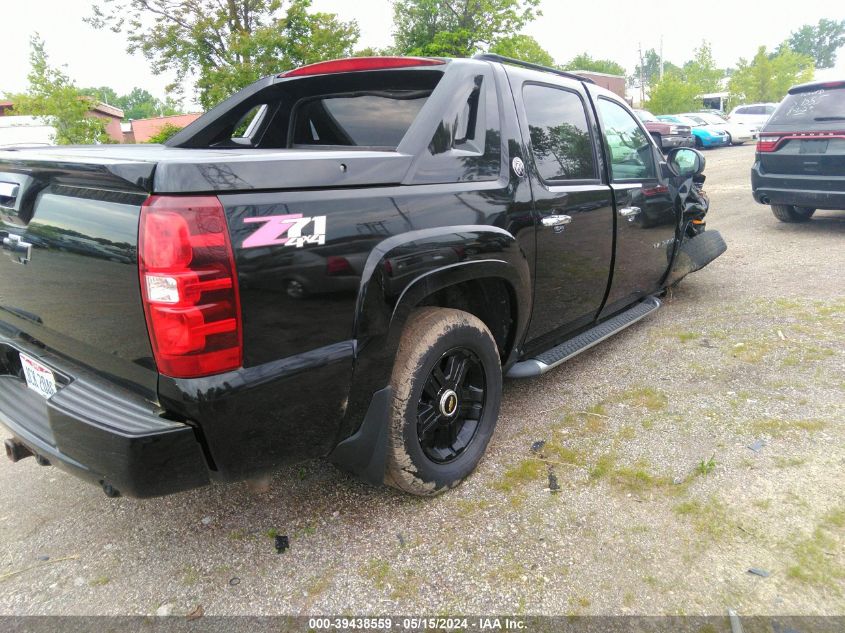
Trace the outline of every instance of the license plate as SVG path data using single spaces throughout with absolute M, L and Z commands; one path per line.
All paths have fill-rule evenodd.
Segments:
M 802 140 L 799 147 L 799 154 L 823 154 L 827 151 L 829 140 L 825 139 L 821 139 L 819 140 Z
M 23 353 L 20 353 L 20 358 L 28 388 L 35 391 L 45 398 L 49 398 L 57 392 L 55 380 L 53 373 L 49 368 Z

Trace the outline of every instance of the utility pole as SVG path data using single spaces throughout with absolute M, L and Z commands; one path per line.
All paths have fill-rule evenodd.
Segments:
M 663 37 L 661 34 L 660 41 L 660 58 L 659 75 L 661 82 L 664 75 L 664 67 L 663 44 Z
M 645 90 L 644 67 L 642 51 L 641 43 L 638 44 L 639 62 L 639 68 L 640 90 L 640 108 L 645 101 Z

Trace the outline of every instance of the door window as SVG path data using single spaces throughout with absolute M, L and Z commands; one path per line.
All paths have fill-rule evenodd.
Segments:
M 544 182 L 574 180 L 591 180 L 596 178 L 596 172 L 593 147 L 583 101 L 577 93 L 542 85 L 529 84 L 524 87 L 523 94 L 532 151 L 537 171 Z
M 612 180 L 638 180 L 655 178 L 656 174 L 651 142 L 634 117 L 619 105 L 606 99 L 599 99 L 598 108 L 603 124 L 609 154 Z

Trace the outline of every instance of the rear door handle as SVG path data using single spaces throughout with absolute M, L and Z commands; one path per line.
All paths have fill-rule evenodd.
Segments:
M 641 207 L 632 206 L 630 207 L 624 207 L 619 209 L 619 215 L 626 218 L 632 218 L 637 215 L 641 212 Z
M 542 218 L 541 223 L 542 221 L 543 226 L 552 227 L 560 226 L 565 225 L 570 223 L 572 219 L 570 215 L 549 215 Z

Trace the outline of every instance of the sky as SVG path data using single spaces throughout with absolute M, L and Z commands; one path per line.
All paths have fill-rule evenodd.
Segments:
M 611 59 L 620 63 L 631 73 L 638 61 L 638 48 L 659 50 L 662 36 L 664 58 L 679 65 L 691 57 L 693 49 L 704 40 L 710 41 L 716 62 L 723 67 L 733 66 L 740 57 L 752 58 L 759 44 L 774 48 L 802 24 L 817 23 L 820 18 L 845 19 L 845 5 L 829 0 L 803 0 L 789 5 L 789 10 L 772 10 L 778 5 L 753 2 L 714 0 L 699 2 L 671 2 L 648 0 L 592 0 L 588 2 L 567 2 L 560 0 L 542 0 L 543 16 L 525 28 L 560 64 L 585 51 L 594 57 Z M 152 74 L 147 60 L 140 54 L 131 55 L 126 52 L 124 36 L 107 31 L 96 31 L 81 20 L 90 13 L 91 0 L 26 0 L 22 2 L 4 2 L 0 11 L 3 27 L 3 51 L 0 55 L 0 94 L 23 91 L 27 85 L 29 38 L 36 30 L 43 37 L 52 64 L 67 64 L 66 72 L 81 87 L 109 85 L 122 95 L 138 85 L 161 99 L 165 96 L 165 86 L 173 80 L 173 76 Z M 313 0 L 313 10 L 336 13 L 344 20 L 357 19 L 361 32 L 359 47 L 382 47 L 391 44 L 392 8 L 388 0 Z M 836 68 L 817 72 L 817 78 L 845 78 L 845 51 L 845 47 L 839 51 Z M 185 93 L 191 95 L 193 89 L 189 84 Z M 190 97 L 185 103 L 192 110 Z

